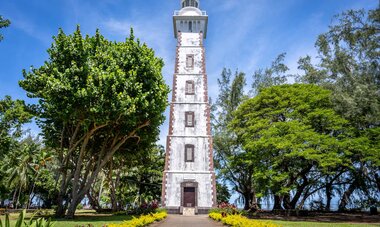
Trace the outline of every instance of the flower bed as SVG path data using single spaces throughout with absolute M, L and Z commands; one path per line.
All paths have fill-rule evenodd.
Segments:
M 142 215 L 136 218 L 137 217 L 133 217 L 132 220 L 125 221 L 121 224 L 111 224 L 107 226 L 109 227 L 141 227 L 146 226 L 156 221 L 158 221 L 162 220 L 167 217 L 167 212 L 165 211 L 160 211 L 162 212 L 148 214 L 146 215 Z
M 239 214 L 225 215 L 223 215 L 220 213 L 213 212 L 209 214 L 209 217 L 217 221 L 219 221 L 226 225 L 228 225 L 234 227 L 244 227 L 248 226 L 253 227 L 279 227 L 279 225 L 273 224 L 274 223 L 260 221 L 249 219 Z

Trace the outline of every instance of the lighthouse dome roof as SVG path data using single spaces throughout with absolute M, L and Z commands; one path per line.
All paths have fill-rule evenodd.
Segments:
M 181 16 L 202 16 L 202 11 L 200 9 L 193 7 L 184 7 L 186 8 L 182 8 L 179 12 L 178 15 Z

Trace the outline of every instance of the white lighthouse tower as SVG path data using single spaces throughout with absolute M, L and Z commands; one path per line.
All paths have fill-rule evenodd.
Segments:
M 169 213 L 177 213 L 184 214 L 193 213 L 198 214 L 207 213 L 210 208 L 216 206 L 216 195 L 215 176 L 213 164 L 211 127 L 210 126 L 210 107 L 208 102 L 207 79 L 205 64 L 205 50 L 202 42 L 206 37 L 207 31 L 208 17 L 205 11 L 200 11 L 200 0 L 181 0 L 181 10 L 175 11 L 173 17 L 174 35 L 177 40 L 176 58 L 172 92 L 172 101 L 170 107 L 170 116 L 169 131 L 167 139 L 165 169 L 163 174 L 162 197 L 162 205 L 168 209 Z

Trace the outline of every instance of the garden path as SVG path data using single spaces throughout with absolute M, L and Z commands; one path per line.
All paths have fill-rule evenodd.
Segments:
M 161 222 L 150 225 L 150 227 L 222 227 L 223 225 L 210 219 L 207 215 L 184 216 L 182 216 L 184 215 L 169 215 L 166 219 Z

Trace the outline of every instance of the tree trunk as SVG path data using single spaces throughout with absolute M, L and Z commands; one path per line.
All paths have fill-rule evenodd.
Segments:
M 64 205 L 64 200 L 62 195 L 59 195 L 57 199 L 57 208 L 55 212 L 55 216 L 58 217 L 64 217 L 64 216 L 66 212 L 66 205 Z
M 119 184 L 120 178 L 120 173 L 118 172 L 116 172 L 116 177 L 115 181 L 113 181 L 112 176 L 112 172 L 110 172 L 109 176 L 110 192 L 111 192 L 110 195 L 111 199 L 112 211 L 115 212 L 121 209 L 120 208 L 118 205 L 118 201 L 116 193 L 116 187 L 117 189 Z
M 32 198 L 32 194 L 34 193 L 35 186 L 35 182 L 34 182 L 30 193 L 28 202 L 27 207 L 27 209 L 29 209 L 31 205 L 32 201 L 34 197 L 34 195 Z M 36 180 L 38 176 L 38 175 L 38 172 L 35 178 Z
M 249 210 L 250 206 L 250 194 L 248 193 L 244 193 L 243 198 L 244 196 L 244 210 Z
M 15 203 L 16 198 L 17 194 L 18 188 L 16 188 L 13 195 L 12 206 L 13 204 L 13 209 L 14 209 L 16 204 Z
M 96 210 L 96 212 L 101 212 L 102 210 L 102 208 L 101 208 L 97 198 L 92 195 L 94 195 L 97 193 L 93 192 L 95 193 L 90 192 L 86 194 L 88 195 L 87 196 L 89 200 L 90 206 L 91 204 L 92 209 Z
M 18 203 L 20 198 L 22 187 L 20 183 L 20 186 L 17 198 L 16 202 L 15 209 L 17 209 Z
M 255 194 L 254 192 L 250 194 L 253 196 L 251 196 L 250 211 L 254 212 L 260 210 L 260 207 L 259 207 L 257 199 Z
M 100 204 L 101 202 L 101 198 L 103 191 L 104 178 L 104 174 L 101 179 L 100 187 L 99 192 L 98 199 L 97 203 L 99 204 L 99 208 L 101 208 Z
M 84 198 L 79 198 L 79 196 L 74 196 L 76 197 L 73 197 L 67 211 L 66 218 L 69 219 L 73 219 L 75 215 L 76 209 L 78 205 L 81 201 Z
M 61 183 L 56 202 L 57 204 L 57 208 L 55 212 L 55 216 L 61 218 L 63 218 L 65 215 L 67 207 L 67 191 L 68 185 L 72 180 L 72 172 L 67 172 L 69 171 L 65 170 L 69 168 L 64 164 L 66 163 L 61 163 L 61 167 L 60 165 L 62 178 L 61 181 Z
M 345 211 L 346 209 L 346 207 L 350 200 L 350 198 L 353 192 L 355 191 L 357 183 L 357 182 L 356 178 L 353 183 L 351 183 L 349 187 L 343 194 L 340 202 L 339 205 L 338 211 Z
M 135 137 L 138 130 L 144 127 L 149 126 L 150 121 L 146 121 L 137 127 L 127 135 L 123 136 L 116 136 L 108 140 L 104 140 L 102 145 L 96 158 L 92 157 L 88 157 L 88 150 L 87 146 L 90 139 L 98 129 L 107 126 L 108 123 L 100 126 L 96 126 L 85 135 L 84 139 L 81 144 L 78 158 L 76 160 L 72 160 L 75 164 L 75 170 L 73 175 L 71 199 L 66 218 L 73 219 L 77 206 L 81 201 L 90 189 L 93 184 L 99 173 L 112 158 L 116 151 L 118 151 L 122 145 L 124 145 L 129 138 Z M 88 163 L 85 166 L 84 163 Z
M 380 177 L 376 172 L 375 177 L 375 179 L 378 190 L 380 191 Z M 380 170 L 380 169 L 378 170 L 379 172 Z
M 290 198 L 290 194 L 288 193 L 284 195 L 283 198 L 283 206 L 286 210 L 291 209 L 292 209 L 291 204 Z
M 330 211 L 331 209 L 332 192 L 332 186 L 329 182 L 328 185 L 327 183 L 325 188 L 326 192 L 326 205 L 325 209 L 326 211 Z
M 282 201 L 282 197 L 278 196 L 279 195 L 274 195 L 274 203 L 273 210 L 283 210 L 283 209 L 281 205 Z

